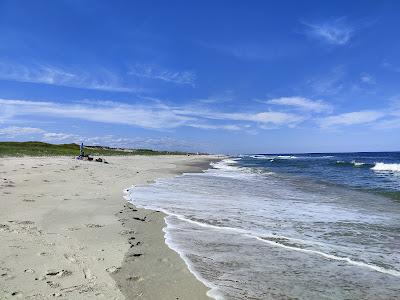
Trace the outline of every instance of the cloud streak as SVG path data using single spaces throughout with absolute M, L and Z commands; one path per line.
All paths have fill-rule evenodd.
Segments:
M 363 83 L 372 85 L 376 84 L 376 83 L 373 77 L 369 74 L 364 72 L 364 73 L 361 74 L 360 79 L 362 83 L 363 81 Z
M 196 74 L 191 71 L 174 71 L 162 69 L 156 66 L 152 65 L 140 64 L 136 64 L 127 74 L 132 75 L 139 77 L 150 79 L 155 79 L 167 82 L 183 85 L 189 85 L 194 86 L 196 78 Z
M 266 101 L 265 103 L 270 104 L 282 106 L 292 107 L 295 108 L 305 111 L 320 113 L 321 112 L 331 111 L 332 110 L 332 106 L 320 100 L 314 100 L 302 97 L 280 97 L 282 98 L 277 98 Z
M 324 128 L 328 128 L 336 126 L 346 126 L 364 124 L 373 122 L 384 117 L 386 114 L 380 111 L 365 110 L 363 111 L 351 112 L 327 117 L 320 120 L 320 126 Z
M 333 108 L 328 104 L 320 100 L 316 100 L 300 97 L 282 97 L 268 100 L 264 103 L 274 106 L 283 107 L 284 111 L 267 110 L 251 111 L 226 111 L 212 110 L 201 105 L 170 106 L 160 102 L 154 102 L 143 104 L 130 104 L 107 101 L 87 101 L 64 103 L 45 101 L 39 101 L 0 99 L 0 121 L 4 124 L 11 124 L 21 119 L 46 118 L 50 121 L 54 119 L 72 119 L 92 122 L 131 126 L 160 131 L 167 131 L 183 127 L 188 127 L 206 130 L 216 130 L 239 131 L 254 133 L 258 129 L 292 128 L 305 124 L 316 124 L 323 129 L 337 128 L 345 126 L 382 123 L 382 129 L 385 121 L 387 126 L 397 124 L 400 113 L 399 109 L 385 110 L 363 110 L 334 115 L 330 114 Z M 43 137 L 62 140 L 69 137 L 56 134 L 48 134 Z M 41 133 L 30 127 L 25 127 L 21 133 Z M 13 134 L 17 136 L 19 131 L 10 127 L 7 134 Z M 324 113 L 324 117 L 319 116 Z
M 37 64 L 29 66 L 20 64 L 0 63 L 0 80 L 4 80 L 28 83 L 42 84 L 58 86 L 62 86 L 76 88 L 94 90 L 113 92 L 126 92 L 131 93 L 144 91 L 143 89 L 126 85 L 123 84 L 121 79 L 116 74 L 104 69 L 98 70 L 92 74 L 87 71 L 81 69 L 73 68 L 66 69 L 66 68 L 54 66 L 46 64 Z
M 115 102 L 108 102 L 102 101 L 98 102 L 88 101 L 83 102 L 63 103 L 39 101 L 0 99 L 0 106 L 3 108 L 4 114 L 0 110 L 0 119 L 6 120 L 16 118 L 22 116 L 43 116 L 52 118 L 77 119 L 95 122 L 130 125 L 150 129 L 165 130 L 184 126 L 197 128 L 233 130 L 248 129 L 253 126 L 286 126 L 293 127 L 305 120 L 303 116 L 292 113 L 273 111 L 249 112 L 229 112 L 213 111 L 196 107 L 185 106 L 183 107 L 169 106 L 161 103 L 154 103 L 143 105 L 134 105 Z
M 356 29 L 345 22 L 345 18 L 344 17 L 320 23 L 307 23 L 303 22 L 303 24 L 306 28 L 305 34 L 313 38 L 321 40 L 327 43 L 332 45 L 343 46 L 349 43 L 355 34 Z

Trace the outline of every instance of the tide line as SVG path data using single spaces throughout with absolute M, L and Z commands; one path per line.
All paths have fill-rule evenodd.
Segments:
M 321 256 L 325 258 L 338 261 L 342 261 L 355 266 L 366 268 L 382 273 L 390 275 L 397 277 L 400 277 L 400 272 L 392 269 L 388 269 L 378 266 L 372 264 L 368 264 L 360 261 L 353 260 L 347 257 L 341 257 L 315 250 L 301 248 L 287 245 L 274 241 L 264 239 L 256 235 L 252 234 L 245 230 L 236 228 L 228 227 L 224 227 L 207 224 L 185 218 L 185 217 L 165 211 L 166 214 L 173 216 L 183 221 L 203 227 L 211 228 L 217 230 L 223 230 L 235 232 L 243 235 L 250 238 L 254 238 L 260 241 L 271 245 L 280 247 L 289 250 L 302 252 Z M 281 238 L 286 240 L 300 242 L 304 243 L 306 241 L 291 238 L 283 236 L 274 235 L 273 238 Z

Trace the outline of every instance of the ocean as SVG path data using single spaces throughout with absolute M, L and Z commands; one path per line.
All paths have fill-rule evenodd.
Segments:
M 203 173 L 187 174 L 168 179 L 160 179 L 150 186 L 131 187 L 127 196 L 137 206 L 163 211 L 167 214 L 165 231 L 166 243 L 181 255 L 194 275 L 210 288 L 209 296 L 220 299 L 399 299 L 400 291 L 400 152 L 383 152 L 378 153 L 268 154 L 244 155 L 228 158 L 216 163 Z

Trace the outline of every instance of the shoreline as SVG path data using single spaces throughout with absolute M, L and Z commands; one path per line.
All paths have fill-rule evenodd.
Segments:
M 159 178 L 174 176 L 187 172 L 200 172 L 208 168 L 211 161 L 220 160 L 217 156 L 174 156 L 148 156 L 105 157 L 110 164 L 77 161 L 69 157 L 34 157 L 0 158 L 0 191 L 3 210 L 0 214 L 0 260 L 1 264 L 0 299 L 21 298 L 40 299 L 54 297 L 61 299 L 85 299 L 89 297 L 102 299 L 189 299 L 211 299 L 206 296 L 208 288 L 195 278 L 179 254 L 169 248 L 164 239 L 165 215 L 159 212 L 136 208 L 124 199 L 122 193 L 128 186 L 148 184 Z
M 127 299 L 143 298 L 142 294 L 132 294 L 132 285 L 129 281 L 133 281 L 137 286 L 141 286 L 138 290 L 147 290 L 146 299 L 213 299 L 208 294 L 212 287 L 206 285 L 203 279 L 198 277 L 198 274 L 193 271 L 185 258 L 177 251 L 172 248 L 167 242 L 166 230 L 167 226 L 166 219 L 169 215 L 161 211 L 139 207 L 134 204 L 124 197 L 126 201 L 124 209 L 120 211 L 121 221 L 122 226 L 127 229 L 124 232 L 128 238 L 130 246 L 125 255 L 119 270 L 111 275 L 118 287 Z M 143 232 L 142 229 L 146 226 L 145 222 L 156 222 L 159 228 L 156 239 L 162 239 L 165 246 L 158 249 L 151 249 L 153 255 L 147 255 L 153 264 L 152 269 L 152 274 L 156 270 L 157 275 L 160 279 L 158 288 L 154 288 L 155 278 L 150 281 L 144 281 L 142 276 L 137 272 L 133 272 L 133 270 L 142 270 L 149 261 L 137 259 L 142 256 L 141 250 L 148 251 L 141 241 Z M 210 163 L 221 159 L 210 155 L 206 160 L 196 161 L 190 163 L 176 164 L 179 168 L 170 175 L 177 176 L 187 173 L 200 173 L 210 168 Z M 197 282 L 189 283 L 185 277 L 193 277 Z M 163 259 L 153 260 L 152 258 L 163 256 Z M 163 176 L 145 184 L 151 184 Z M 185 266 L 184 270 L 180 267 L 181 261 Z M 135 186 L 130 186 L 123 191 L 125 191 Z M 171 294 L 171 286 L 174 290 Z M 147 245 L 151 247 L 152 243 Z M 144 273 L 150 273 L 146 270 Z

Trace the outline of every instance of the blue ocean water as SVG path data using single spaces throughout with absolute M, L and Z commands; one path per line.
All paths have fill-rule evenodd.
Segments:
M 361 152 L 357 153 L 328 153 L 306 154 L 266 154 L 246 155 L 241 157 L 240 165 L 253 168 L 258 168 L 291 175 L 307 178 L 311 180 L 320 181 L 327 183 L 338 184 L 364 190 L 368 190 L 382 193 L 400 200 L 400 152 Z
M 182 256 L 193 273 L 210 288 L 209 295 L 217 299 L 397 299 L 400 292 L 400 204 L 398 195 L 400 191 L 400 153 L 359 153 L 329 154 L 269 154 L 243 155 L 222 160 L 203 173 L 187 174 L 169 179 L 163 179 L 150 186 L 132 187 L 127 195 L 135 205 L 164 211 L 167 215 L 166 243 Z

